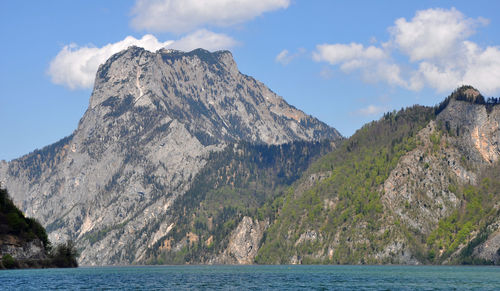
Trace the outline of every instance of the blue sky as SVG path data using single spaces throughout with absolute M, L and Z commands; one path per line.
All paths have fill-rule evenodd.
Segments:
M 112 53 L 132 43 L 153 50 L 164 45 L 184 50 L 200 47 L 231 50 L 241 72 L 260 80 L 294 106 L 338 129 L 343 135 L 348 136 L 367 122 L 378 119 L 385 112 L 415 104 L 434 105 L 443 99 L 460 84 L 472 84 L 486 96 L 500 96 L 500 1 L 393 1 L 245 0 L 238 1 L 220 0 L 160 0 L 156 1 L 112 0 L 102 1 L 66 0 L 36 1 L 2 0 L 0 4 L 0 22 L 2 41 L 0 48 L 0 135 L 0 159 L 10 160 L 54 142 L 72 133 L 87 108 L 96 67 Z

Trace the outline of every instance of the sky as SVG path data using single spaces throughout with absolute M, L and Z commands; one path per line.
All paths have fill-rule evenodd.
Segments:
M 418 1 L 252 0 L 73 0 L 30 1 L 22 0 L 1 0 L 0 9 L 0 160 L 11 160 L 57 141 L 73 132 L 88 106 L 95 74 L 99 65 L 113 54 L 134 44 L 152 51 L 165 47 L 187 51 L 200 47 L 210 50 L 228 49 L 232 52 L 240 71 L 262 82 L 292 105 L 336 128 L 347 138 L 365 123 L 379 119 L 384 113 L 416 104 L 434 106 L 462 84 L 474 85 L 486 97 L 500 97 L 500 1 Z

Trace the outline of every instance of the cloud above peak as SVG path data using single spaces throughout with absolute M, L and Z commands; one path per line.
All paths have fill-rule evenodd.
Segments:
M 72 90 L 79 89 L 88 89 L 92 88 L 98 67 L 114 54 L 134 45 L 153 52 L 164 47 L 188 51 L 198 48 L 203 48 L 211 51 L 230 48 L 238 44 L 237 42 L 227 35 L 215 33 L 204 29 L 193 32 L 177 40 L 159 41 L 155 36 L 148 34 L 139 39 L 129 36 L 122 40 L 115 43 L 111 43 L 101 47 L 89 46 L 80 46 L 73 43 L 64 46 L 50 63 L 47 72 L 51 79 L 52 83 L 64 86 Z
M 388 28 L 390 35 L 389 40 L 378 47 L 374 46 L 365 47 L 361 44 L 356 43 L 346 44 L 325 44 L 317 45 L 312 57 L 315 61 L 328 63 L 338 67 L 345 73 L 359 72 L 366 82 L 383 82 L 416 91 L 428 86 L 439 92 L 449 91 L 463 84 L 469 84 L 476 87 L 486 94 L 497 94 L 500 90 L 500 46 L 494 46 L 482 47 L 469 39 L 477 29 L 488 24 L 488 20 L 481 18 L 469 18 L 455 8 L 447 9 L 436 8 L 418 11 L 411 20 L 400 18 L 395 21 L 393 26 Z
M 72 43 L 63 47 L 51 62 L 47 71 L 53 83 L 65 86 L 71 89 L 87 89 L 93 86 L 95 74 L 100 64 L 104 63 L 110 56 L 133 45 L 139 46 L 151 51 L 155 51 L 163 47 L 187 51 L 198 48 L 210 50 L 230 49 L 240 43 L 224 33 L 215 33 L 205 28 L 209 26 L 225 27 L 240 24 L 259 16 L 266 12 L 287 8 L 292 0 L 169 0 L 136 0 L 132 13 L 131 26 L 138 30 L 144 30 L 154 32 L 170 32 L 182 34 L 179 39 L 161 42 L 154 35 L 146 34 L 140 39 L 129 36 L 120 41 L 99 47 L 89 45 L 82 46 Z
M 204 29 L 200 29 L 183 37 L 176 41 L 172 41 L 168 46 L 170 48 L 186 51 L 189 51 L 198 48 L 203 48 L 207 50 L 212 51 L 231 48 L 239 44 L 237 41 L 225 34 L 217 33 Z
M 300 57 L 306 53 L 306 49 L 304 48 L 299 48 L 295 53 L 291 53 L 287 50 L 286 49 L 281 51 L 275 58 L 275 61 L 285 66 L 287 65 L 295 59 Z
M 51 61 L 47 72 L 50 76 L 51 80 L 54 84 L 63 85 L 71 89 L 87 89 L 93 86 L 95 75 L 100 64 L 104 63 L 110 56 L 133 45 L 141 47 L 151 51 L 155 51 L 161 48 L 172 44 L 173 41 L 160 42 L 153 35 L 144 35 L 140 40 L 128 35 L 125 39 L 118 42 L 108 44 L 102 47 L 86 46 L 79 46 L 74 43 L 64 46 L 52 61 Z
M 132 10 L 133 19 L 131 21 L 132 27 L 138 30 L 144 30 L 156 32 L 162 32 L 185 33 L 208 25 L 212 26 L 225 27 L 242 23 L 252 19 L 266 12 L 287 8 L 290 4 L 290 0 L 212 0 L 208 1 L 200 0 L 137 0 L 135 6 Z

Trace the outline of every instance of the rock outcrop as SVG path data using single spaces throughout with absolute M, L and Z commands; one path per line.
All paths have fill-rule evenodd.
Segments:
M 486 240 L 474 248 L 473 253 L 473 257 L 481 259 L 490 262 L 494 263 L 496 265 L 500 265 L 500 219 L 494 223 L 489 226 L 489 230 L 491 234 L 490 234 Z
M 433 230 L 440 219 L 450 214 L 459 204 L 459 200 L 449 188 L 454 181 L 465 183 L 475 180 L 475 174 L 467 170 L 461 161 L 462 154 L 457 149 L 450 146 L 445 149 L 444 144 L 450 143 L 448 138 L 441 136 L 436 127 L 435 121 L 431 121 L 428 126 L 421 130 L 417 136 L 418 146 L 401 158 L 397 166 L 392 170 L 383 187 L 383 201 L 387 208 L 395 212 L 400 218 L 412 228 L 421 232 L 428 234 Z
M 204 166 L 210 152 L 222 150 L 228 142 L 239 141 L 267 144 L 279 144 L 296 140 L 308 141 L 326 139 L 338 140 L 341 136 L 336 130 L 296 109 L 255 79 L 240 73 L 229 51 L 221 51 L 213 53 L 200 49 L 187 53 L 165 49 L 154 53 L 135 47 L 131 47 L 111 57 L 99 68 L 89 106 L 73 134 L 56 143 L 0 166 L 0 179 L 9 190 L 16 204 L 30 216 L 37 218 L 46 228 L 52 241 L 59 242 L 74 239 L 81 251 L 80 262 L 85 265 L 98 265 L 144 263 L 146 251 L 173 228 L 168 212 L 174 201 L 188 190 L 194 177 Z
M 28 241 L 22 239 L 17 236 L 11 235 L 0 235 L 0 258 L 5 254 L 9 254 L 16 260 L 43 260 L 48 258 L 46 250 L 41 240 L 40 239 L 36 239 Z
M 260 221 L 252 219 L 251 217 L 245 216 L 230 236 L 228 245 L 225 251 L 214 259 L 208 263 L 223 264 L 253 264 L 265 231 L 269 226 L 269 221 Z

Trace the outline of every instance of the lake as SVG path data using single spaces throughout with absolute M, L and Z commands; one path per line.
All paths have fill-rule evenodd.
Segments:
M 228 266 L 142 266 L 120 267 L 82 267 L 75 269 L 55 269 L 9 270 L 0 271 L 0 290 L 41 290 L 46 289 L 65 290 L 70 289 L 85 290 L 94 289 L 107 290 L 111 289 L 130 290 L 237 290 L 398 290 L 500 290 L 500 268 L 485 266 Z

